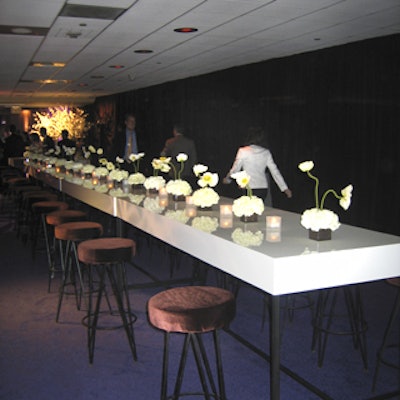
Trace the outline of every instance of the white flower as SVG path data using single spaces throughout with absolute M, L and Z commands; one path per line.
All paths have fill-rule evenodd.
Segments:
M 88 148 L 89 152 L 94 153 L 96 153 L 96 148 L 95 150 L 94 146 L 90 145 L 89 146 Z
M 183 162 L 187 161 L 188 157 L 188 155 L 184 153 L 180 153 L 176 156 L 176 160 L 179 162 Z
M 247 172 L 243 170 L 233 174 L 230 176 L 237 182 L 238 186 L 242 188 L 246 188 L 248 185 L 250 181 L 250 177 Z
M 114 164 L 112 162 L 108 162 L 107 160 L 106 164 L 106 168 L 110 171 L 114 170 L 115 168 Z
M 191 194 L 192 193 L 192 189 L 189 183 L 183 180 L 178 179 L 176 180 L 172 180 L 167 183 L 166 188 L 167 192 L 173 195 L 177 196 L 184 195 L 182 196 L 187 196 Z
M 72 169 L 75 171 L 78 171 L 82 169 L 83 165 L 82 163 L 78 162 L 77 163 L 73 163 L 72 165 Z
M 241 245 L 246 247 L 255 246 L 259 246 L 262 244 L 263 240 L 263 233 L 260 231 L 255 232 L 249 231 L 244 231 L 240 228 L 236 228 L 232 233 L 231 237 L 234 242 Z
M 128 158 L 129 158 L 130 161 L 135 162 L 138 160 L 140 160 L 143 156 L 144 158 L 145 153 L 141 152 L 143 153 L 133 154 L 135 153 L 130 154 Z
M 202 174 L 208 170 L 208 167 L 202 164 L 197 164 L 193 166 L 193 171 L 196 177 L 197 177 L 201 174 Z
M 116 161 L 119 165 L 120 164 L 124 163 L 124 159 L 118 156 L 116 157 Z
M 124 197 L 128 196 L 128 194 L 124 192 L 121 188 L 116 188 L 118 189 L 110 189 L 109 191 L 109 195 L 113 197 Z
M 298 165 L 298 168 L 303 172 L 307 172 L 312 170 L 314 166 L 314 165 L 313 161 L 304 161 Z
M 82 172 L 86 174 L 87 173 L 91 173 L 93 172 L 95 168 L 94 166 L 90 164 L 87 164 L 83 166 L 82 171 Z
M 202 217 L 195 217 L 192 222 L 192 226 L 197 229 L 210 233 L 214 232 L 218 227 L 218 220 L 217 218 L 205 216 L 200 216 Z
M 98 154 L 96 155 L 103 155 L 103 149 L 102 148 L 98 148 L 96 153 Z
M 94 187 L 94 186 L 90 180 L 85 180 L 83 183 L 83 187 L 87 188 L 88 189 L 93 189 Z
M 239 198 L 234 200 L 232 208 L 233 214 L 239 217 L 244 216 L 250 216 L 254 214 L 262 215 L 264 209 L 264 205 L 263 200 L 255 196 L 250 197 L 248 196 L 242 196 Z
M 200 207 L 210 207 L 215 204 L 218 204 L 220 198 L 218 194 L 214 191 L 214 189 L 208 187 L 204 187 L 195 191 L 193 194 L 193 204 Z
M 138 172 L 130 175 L 129 175 L 128 179 L 128 183 L 132 185 L 135 185 L 142 184 L 145 182 L 146 178 L 142 173 Z
M 93 172 L 95 176 L 100 177 L 108 176 L 109 172 L 109 170 L 107 168 L 103 167 L 96 167 Z
M 338 217 L 335 213 L 330 210 L 313 208 L 304 211 L 301 217 L 301 224 L 304 228 L 309 229 L 313 231 L 318 231 L 322 229 L 330 229 L 334 231 L 338 229 L 340 225 Z
M 203 188 L 207 186 L 211 187 L 215 187 L 218 184 L 219 178 L 217 173 L 205 172 L 198 181 L 198 185 Z
M 352 185 L 348 185 L 343 189 L 341 191 L 342 197 L 339 201 L 340 206 L 345 210 L 347 210 L 349 207 L 351 203 L 352 193 L 353 187 Z
M 127 178 L 129 174 L 128 171 L 115 169 L 109 172 L 109 178 L 116 181 L 121 182 L 122 180 Z
M 61 159 L 57 159 L 56 163 L 54 164 L 57 166 L 64 166 L 66 164 L 67 160 L 62 158 Z
M 106 193 L 109 189 L 107 185 L 108 184 L 103 184 L 95 186 L 95 191 L 102 193 Z
M 153 176 L 146 178 L 146 179 L 144 183 L 144 187 L 148 190 L 152 189 L 159 190 L 160 188 L 165 186 L 165 179 L 161 176 Z

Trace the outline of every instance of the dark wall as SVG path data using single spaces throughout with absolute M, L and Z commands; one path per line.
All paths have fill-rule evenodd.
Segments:
M 312 159 L 315 164 L 314 172 L 321 180 L 321 190 L 332 187 L 339 190 L 349 183 L 354 184 L 353 203 L 347 212 L 340 209 L 332 196 L 327 200 L 326 207 L 338 212 L 342 222 L 399 235 L 400 170 L 398 166 L 400 125 L 400 68 L 399 55 L 400 34 L 245 66 L 120 94 L 115 96 L 117 115 L 122 116 L 127 110 L 136 112 L 138 129 L 142 132 L 142 148 L 149 160 L 158 155 L 166 138 L 170 136 L 173 122 L 180 121 L 187 126 L 198 147 L 199 161 L 207 165 L 223 177 L 229 169 L 247 128 L 252 125 L 261 125 L 267 133 L 270 148 L 279 167 L 294 195 L 290 201 L 272 183 L 274 207 L 300 212 L 313 206 L 313 182 L 297 169 L 298 162 Z M 217 190 L 222 194 L 237 196 L 236 188 L 220 184 Z

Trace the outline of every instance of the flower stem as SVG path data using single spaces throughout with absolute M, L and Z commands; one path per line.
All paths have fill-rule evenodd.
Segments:
M 319 179 L 313 175 L 308 171 L 307 170 L 307 174 L 311 179 L 315 180 L 315 191 L 314 189 L 315 197 L 315 202 L 317 210 L 319 207 L 320 209 L 319 204 L 318 194 L 319 192 Z M 322 210 L 322 205 L 321 208 Z
M 338 199 L 340 200 L 341 198 L 342 197 L 338 195 L 334 189 L 328 189 L 323 195 L 321 200 L 321 204 L 320 209 L 323 209 L 324 203 L 325 200 L 328 194 L 331 193 Z

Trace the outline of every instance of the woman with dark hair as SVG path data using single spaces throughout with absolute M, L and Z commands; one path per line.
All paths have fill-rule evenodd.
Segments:
M 267 167 L 275 182 L 281 191 L 285 193 L 288 198 L 292 198 L 292 192 L 288 187 L 283 177 L 274 161 L 271 153 L 266 147 L 266 136 L 263 130 L 257 126 L 249 128 L 244 146 L 238 149 L 235 160 L 229 172 L 222 182 L 227 183 L 231 182 L 231 175 L 244 169 L 250 177 L 249 185 L 254 195 L 265 200 L 268 192 L 268 180 L 266 174 Z

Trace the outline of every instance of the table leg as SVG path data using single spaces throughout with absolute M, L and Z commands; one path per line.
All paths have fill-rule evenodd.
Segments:
M 271 358 L 270 367 L 270 400 L 280 400 L 280 296 L 275 296 L 271 295 L 271 312 L 270 335 L 270 354 Z

